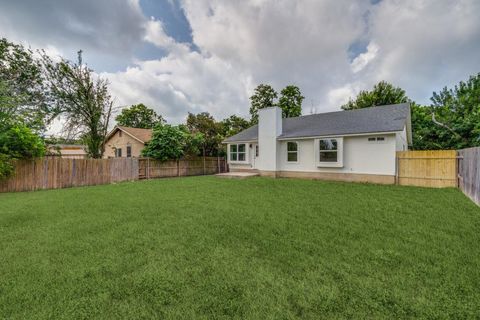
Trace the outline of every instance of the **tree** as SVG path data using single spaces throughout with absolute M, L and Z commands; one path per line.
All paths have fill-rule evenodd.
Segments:
M 373 91 L 368 91 L 364 90 L 360 92 L 354 100 L 350 99 L 342 108 L 344 110 L 358 109 L 363 108 L 377 106 L 410 102 L 410 99 L 406 95 L 405 91 L 402 89 L 384 81 L 381 81 L 373 87 Z
M 0 179 L 6 178 L 12 174 L 13 170 L 12 160 L 17 159 L 29 159 L 42 156 L 45 154 L 45 146 L 43 140 L 28 127 L 26 125 L 19 123 L 7 124 L 3 122 L 0 126 Z
M 275 99 L 277 98 L 277 94 L 275 90 L 269 85 L 263 84 L 259 84 L 255 89 L 254 94 L 250 97 L 251 105 L 250 109 L 251 121 L 252 124 L 258 124 L 258 110 L 264 108 L 275 106 Z
M 181 158 L 184 154 L 185 136 L 184 132 L 177 126 L 173 126 L 168 124 L 166 125 L 157 125 L 153 130 L 152 137 L 145 147 L 142 151 L 142 156 L 149 157 L 164 161 Z
M 250 127 L 250 123 L 249 121 L 245 119 L 235 115 L 231 115 L 231 116 L 225 119 L 221 122 L 222 126 L 222 135 L 225 137 L 229 137 L 234 135 Z
M 40 60 L 35 58 L 33 52 L 20 45 L 9 42 L 6 38 L 0 38 L 0 93 L 1 113 L 22 122 L 29 127 L 37 131 L 44 129 L 46 124 L 51 119 L 50 115 L 53 113 L 49 90 L 45 82 L 45 70 Z M 5 104 L 6 99 L 14 103 Z
M 453 88 L 448 90 L 447 86 L 438 93 L 434 92 L 431 98 L 432 103 L 431 110 L 432 121 L 435 123 L 439 138 L 439 147 L 446 149 L 458 149 L 477 146 L 480 146 L 480 72 L 476 75 L 472 76 L 465 82 L 462 81 Z
M 93 158 L 102 158 L 105 148 L 104 144 L 112 111 L 112 100 L 108 90 L 108 81 L 100 77 L 94 75 L 92 70 L 82 63 L 81 49 L 78 53 L 78 63 L 73 63 L 63 58 L 61 62 L 54 64 L 44 53 L 43 58 L 44 64 L 48 72 L 48 79 L 49 83 L 57 110 L 57 114 L 65 119 L 65 128 L 70 134 L 70 136 L 80 136 L 87 148 L 88 155 Z
M 215 121 L 215 119 L 207 112 L 203 112 L 196 115 L 189 113 L 187 119 L 186 124 L 188 131 L 192 134 L 202 134 L 203 138 L 202 153 L 205 156 L 217 156 L 220 144 L 223 139 L 222 131 L 222 127 L 221 123 Z
M 118 125 L 123 126 L 138 128 L 142 128 L 149 129 L 154 127 L 158 123 L 163 123 L 165 122 L 162 116 L 157 115 L 157 113 L 152 109 L 145 106 L 145 105 L 141 103 L 124 109 L 122 111 L 115 119 Z
M 296 117 L 300 116 L 302 112 L 302 103 L 304 98 L 301 94 L 300 90 L 297 86 L 289 85 L 282 90 L 278 105 L 282 110 L 282 118 Z

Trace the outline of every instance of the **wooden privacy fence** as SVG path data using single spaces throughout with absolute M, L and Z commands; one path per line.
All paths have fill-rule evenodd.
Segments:
M 104 159 L 69 159 L 54 157 L 47 157 L 31 160 L 19 160 L 14 163 L 15 170 L 12 177 L 4 181 L 0 181 L 0 192 L 30 191 L 44 189 L 54 189 L 81 186 L 105 184 L 138 179 L 138 161 L 132 158 Z
M 466 195 L 471 199 L 480 206 L 480 146 L 475 148 L 463 149 L 458 151 L 459 160 L 458 175 L 458 179 L 459 187 L 465 195 Z
M 12 177 L 0 182 L 0 192 L 6 192 L 29 191 L 45 189 L 55 189 L 81 186 L 107 184 L 116 182 L 138 180 L 138 179 L 211 174 L 226 171 L 226 164 L 224 158 L 204 158 L 162 162 L 150 159 L 126 158 L 98 159 L 69 159 L 54 157 L 47 157 L 31 160 L 19 160 L 14 163 L 15 170 Z
M 148 158 L 139 158 L 139 178 L 144 179 L 181 176 L 208 175 L 227 171 L 225 158 L 216 157 L 207 157 L 203 158 L 194 158 L 168 161 L 164 162 Z
M 404 185 L 410 185 L 428 187 L 457 187 L 457 154 L 456 150 L 436 150 L 432 151 L 403 151 L 397 152 L 397 184 Z

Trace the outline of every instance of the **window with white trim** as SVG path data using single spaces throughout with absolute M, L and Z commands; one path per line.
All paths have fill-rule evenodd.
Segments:
M 246 160 L 246 144 L 230 144 L 230 161 L 237 162 L 245 162 Z
M 287 162 L 298 162 L 298 146 L 297 142 L 293 142 L 289 141 L 288 143 L 287 141 Z
M 337 139 L 320 139 L 319 142 L 319 162 L 338 162 L 338 143 Z
M 121 148 L 117 148 L 115 154 L 116 152 L 116 157 L 122 157 L 122 149 Z
M 325 138 L 316 140 L 315 144 L 317 149 L 316 154 L 317 167 L 343 167 L 343 140 L 342 136 L 337 138 Z

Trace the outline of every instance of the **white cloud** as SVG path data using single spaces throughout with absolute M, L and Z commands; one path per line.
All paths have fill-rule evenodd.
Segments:
M 353 72 L 356 73 L 362 70 L 377 56 L 379 49 L 378 45 L 374 42 L 370 42 L 365 53 L 360 54 L 352 61 L 351 66 Z
M 381 80 L 386 80 L 405 89 L 410 97 L 421 103 L 427 103 L 431 92 L 464 79 L 480 70 L 480 0 L 406 0 L 384 0 L 375 5 L 368 0 L 357 1 L 337 0 L 322 1 L 256 0 L 235 1 L 215 0 L 182 0 L 181 4 L 191 28 L 195 49 L 186 44 L 178 42 L 164 31 L 163 21 L 147 18 L 142 14 L 137 1 L 115 0 L 115 10 L 102 2 L 87 0 L 86 4 L 68 6 L 64 1 L 46 0 L 43 6 L 38 1 L 30 4 L 42 7 L 38 13 L 15 2 L 1 5 L 0 28 L 5 35 L 13 35 L 18 39 L 50 46 L 63 54 L 81 42 L 114 59 L 133 51 L 133 47 L 145 41 L 153 44 L 165 52 L 165 56 L 145 61 L 136 59 L 130 68 L 101 73 L 110 79 L 112 92 L 117 98 L 118 106 L 142 102 L 150 105 L 172 122 L 182 122 L 187 112 L 209 111 L 218 119 L 233 114 L 248 115 L 249 97 L 258 83 L 270 83 L 278 90 L 289 84 L 299 85 L 305 98 L 305 114 L 314 106 L 318 112 L 336 110 L 351 97 L 363 89 L 368 89 Z M 353 43 L 368 43 L 366 51 L 352 58 L 348 55 Z M 27 23 L 19 25 L 17 31 L 15 23 L 26 12 Z

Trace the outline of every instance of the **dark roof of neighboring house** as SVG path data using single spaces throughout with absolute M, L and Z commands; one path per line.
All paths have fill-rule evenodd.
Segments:
M 316 114 L 291 118 L 284 118 L 282 124 L 282 134 L 277 138 L 291 138 L 354 134 L 384 132 L 391 132 L 402 131 L 405 125 L 407 125 L 407 133 L 410 129 L 410 106 L 407 102 L 402 104 L 386 105 L 360 109 Z M 255 125 L 235 135 L 224 140 L 224 143 L 240 141 L 253 141 L 258 139 L 258 125 Z M 411 137 L 410 133 L 407 134 Z
M 143 143 L 145 143 L 151 140 L 153 130 L 151 129 L 136 128 L 130 127 L 120 126 L 116 126 L 109 134 L 106 139 L 108 140 L 117 130 L 120 130 L 128 134 L 139 141 Z

